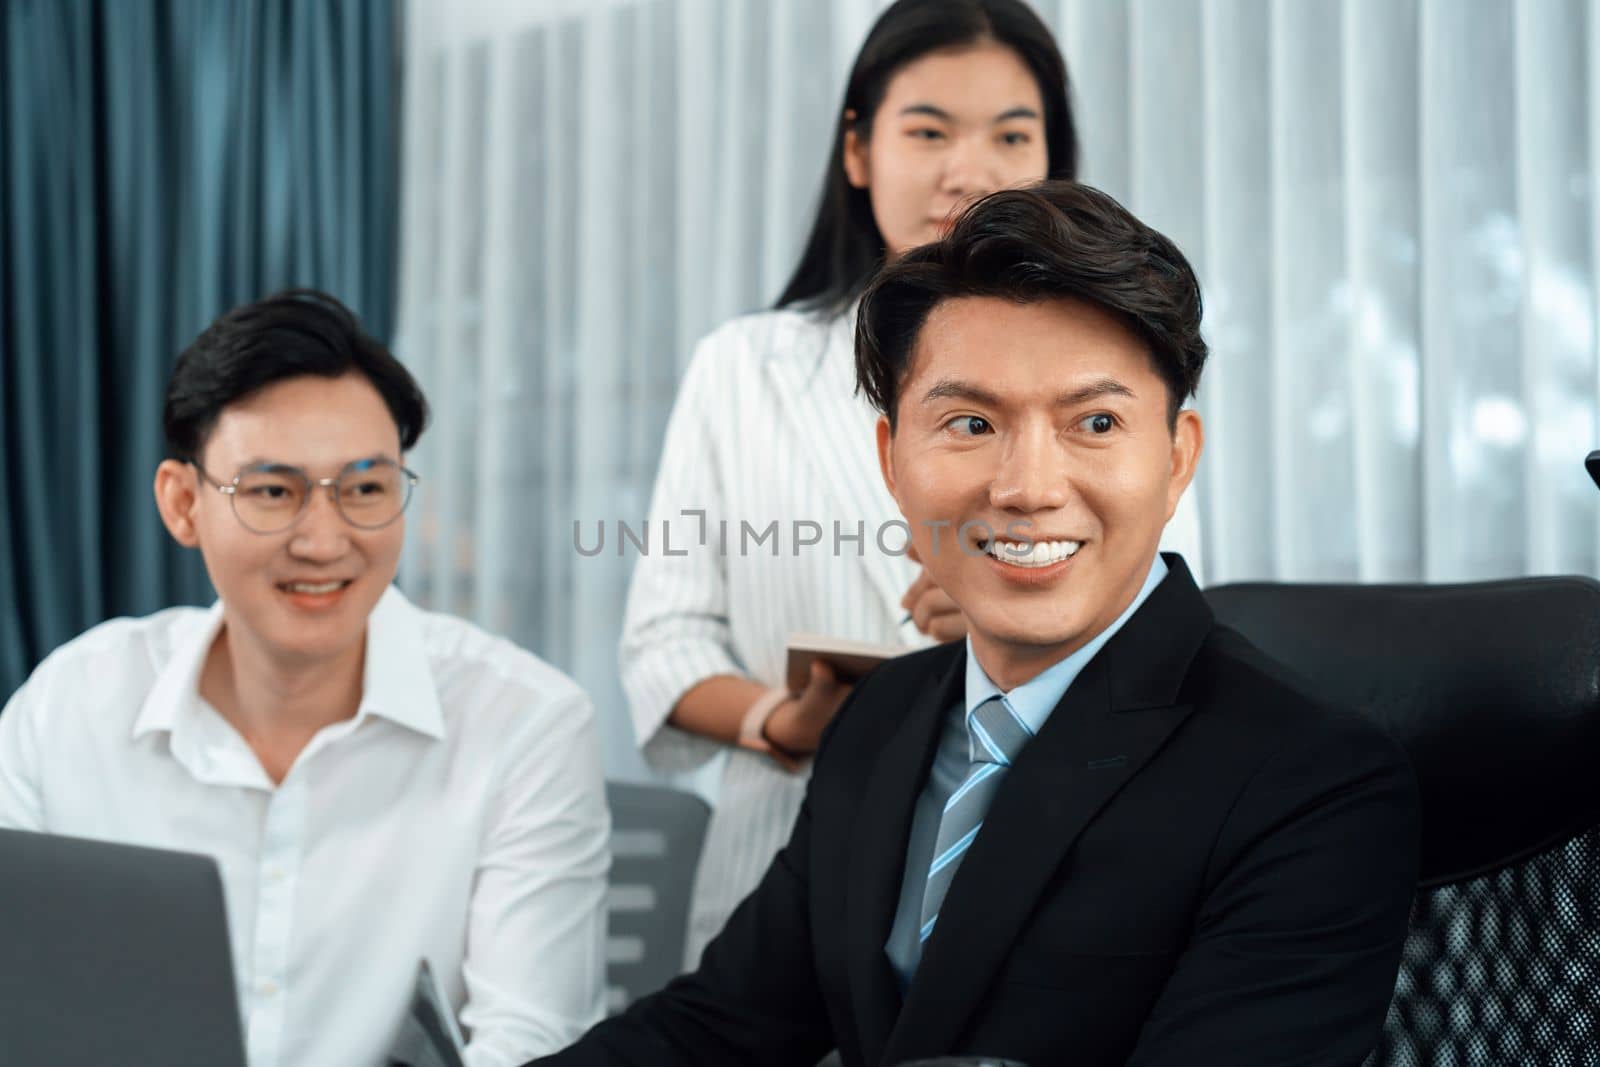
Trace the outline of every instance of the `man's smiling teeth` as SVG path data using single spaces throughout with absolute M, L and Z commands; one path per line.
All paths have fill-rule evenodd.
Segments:
M 1081 541 L 1045 541 L 1021 543 L 990 540 L 982 546 L 988 554 L 1000 561 L 1022 567 L 1043 567 L 1069 558 L 1076 553 L 1081 546 Z
M 287 583 L 282 587 L 292 593 L 317 594 L 323 594 L 337 591 L 347 584 L 343 579 L 318 583 L 307 583 L 303 582 Z

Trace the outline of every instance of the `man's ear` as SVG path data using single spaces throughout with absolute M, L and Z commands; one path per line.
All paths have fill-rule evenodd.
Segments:
M 854 110 L 847 109 L 844 114 L 843 153 L 843 165 L 847 180 L 852 187 L 859 189 L 866 189 L 870 183 L 870 168 L 867 143 L 858 133 L 856 127 L 856 114 Z
M 191 548 L 198 547 L 199 540 L 195 515 L 199 492 L 198 472 L 193 466 L 175 459 L 166 459 L 157 467 L 153 488 L 157 507 L 163 522 L 172 537 L 181 545 Z
M 881 475 L 890 494 L 898 503 L 892 459 L 893 441 L 893 431 L 886 415 L 880 415 L 876 425 L 876 441 Z
M 1172 433 L 1171 464 L 1168 491 L 1167 518 L 1170 521 L 1183 494 L 1192 481 L 1204 444 L 1204 433 L 1202 421 L 1198 413 L 1190 409 L 1179 410 Z

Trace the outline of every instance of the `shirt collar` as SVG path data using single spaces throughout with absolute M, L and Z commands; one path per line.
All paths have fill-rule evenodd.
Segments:
M 132 735 L 135 740 L 149 733 L 175 730 L 183 717 L 198 708 L 198 680 L 208 652 L 223 624 L 223 607 L 219 599 L 203 614 L 174 636 L 173 652 L 148 693 L 134 722 Z
M 392 586 L 383 595 L 369 618 L 361 714 L 375 714 L 435 739 L 445 738 L 445 724 L 423 632 L 423 613 L 408 601 L 399 590 Z
M 1036 735 L 1080 672 L 1133 615 L 1167 575 L 1168 567 L 1157 554 L 1140 591 L 1120 616 L 1082 647 L 1027 682 L 1005 693 L 987 676 L 973 652 L 970 635 L 966 643 L 966 669 L 965 686 L 966 712 L 968 716 L 983 702 L 995 696 L 1002 696 L 1032 733 Z
M 356 721 L 373 714 L 435 739 L 445 737 L 445 724 L 423 637 L 422 614 L 393 586 L 385 591 L 369 617 L 363 677 L 363 694 Z M 173 654 L 148 694 L 132 727 L 134 739 L 156 731 L 176 732 L 183 718 L 199 709 L 198 682 L 205 659 L 223 624 L 223 606 L 219 599 L 185 632 L 176 637 Z

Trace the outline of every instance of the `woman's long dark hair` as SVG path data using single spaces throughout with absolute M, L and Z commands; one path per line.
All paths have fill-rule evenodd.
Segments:
M 884 241 L 872 213 L 868 192 L 849 185 L 843 165 L 845 112 L 854 112 L 852 127 L 865 140 L 892 77 L 903 67 L 930 52 L 990 40 L 1014 50 L 1032 72 L 1042 96 L 1049 178 L 1075 179 L 1078 161 L 1077 137 L 1069 100 L 1069 81 L 1063 57 L 1048 28 L 1022 0 L 897 0 L 878 18 L 857 56 L 848 81 L 816 217 L 797 268 L 777 301 L 777 307 L 797 307 L 828 312 L 842 310 L 858 296 L 884 256 Z

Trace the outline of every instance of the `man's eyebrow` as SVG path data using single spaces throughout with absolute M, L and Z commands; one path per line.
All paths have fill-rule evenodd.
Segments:
M 379 451 L 350 461 L 343 465 L 345 469 L 361 465 L 367 465 L 385 462 L 399 464 L 399 458 L 383 451 Z
M 1118 380 L 1107 377 L 1061 394 L 1056 399 L 1056 406 L 1067 407 L 1075 406 L 1096 399 L 1109 396 L 1116 396 L 1132 399 L 1138 399 L 1134 391 Z
M 932 385 L 922 398 L 921 403 L 926 404 L 942 399 L 958 399 L 992 407 L 999 406 L 1000 400 L 996 395 L 973 383 L 951 378 L 943 378 Z
M 998 396 L 978 385 L 960 379 L 943 378 L 933 384 L 921 398 L 922 405 L 943 399 L 964 400 L 990 407 L 999 407 L 1003 403 Z M 1123 383 L 1113 378 L 1106 377 L 1057 395 L 1054 404 L 1059 407 L 1072 407 L 1103 397 L 1114 396 L 1137 399 L 1135 392 Z
M 256 455 L 241 463 L 237 468 L 240 472 L 249 469 L 275 471 L 294 471 L 307 474 L 305 467 L 262 455 Z M 348 461 L 341 465 L 341 470 L 364 464 L 372 464 L 382 462 L 398 463 L 399 459 L 385 451 L 380 450 Z

